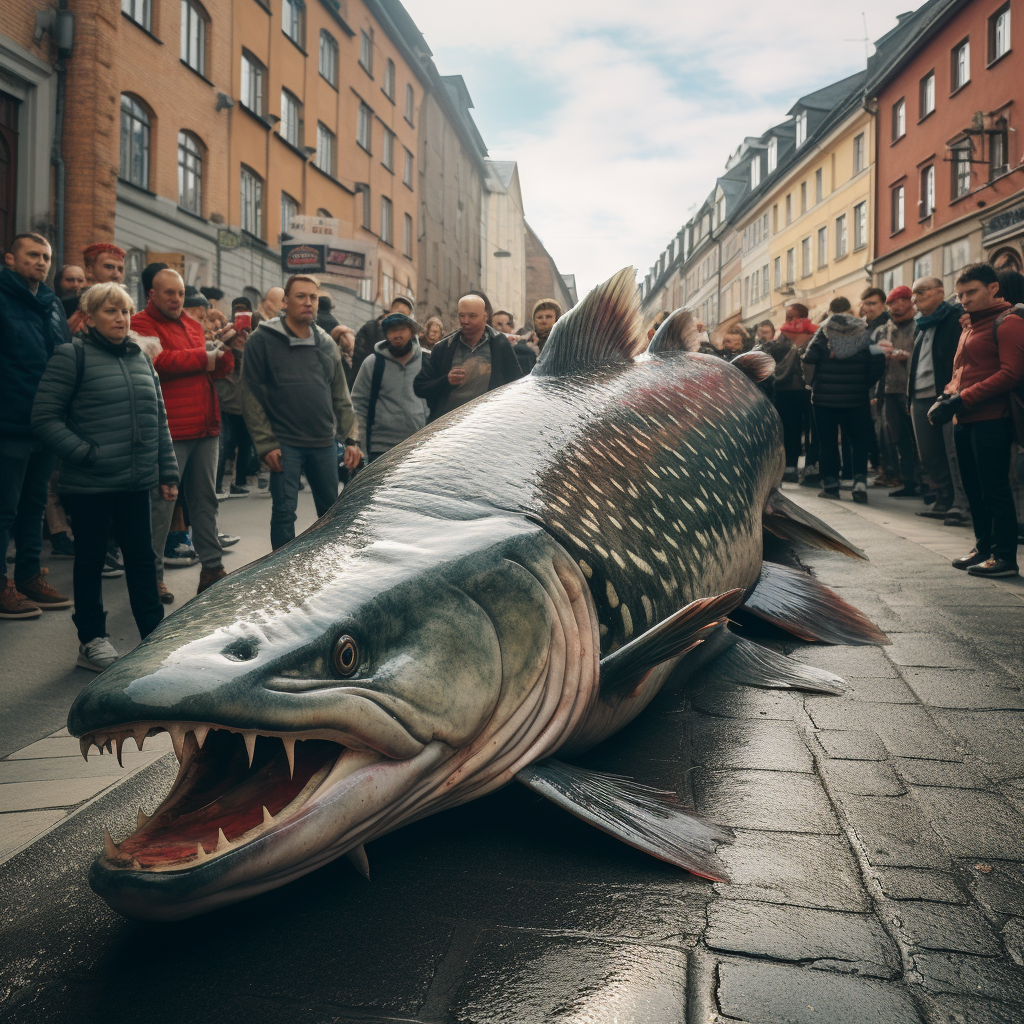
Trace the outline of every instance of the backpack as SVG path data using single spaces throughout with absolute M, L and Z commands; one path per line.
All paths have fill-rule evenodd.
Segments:
M 373 425 L 375 421 L 375 414 L 386 366 L 386 358 L 375 352 L 375 357 L 365 428 L 366 448 L 365 456 L 368 461 L 371 449 L 371 437 Z
M 1009 392 L 1009 399 L 1011 418 L 1013 424 L 1016 442 L 1019 446 L 1024 446 L 1024 380 L 1020 380 Z M 1014 316 L 1024 320 L 1024 303 L 1017 303 L 1011 309 L 1007 310 L 996 319 L 993 325 L 993 338 L 998 346 L 998 328 L 1007 317 Z

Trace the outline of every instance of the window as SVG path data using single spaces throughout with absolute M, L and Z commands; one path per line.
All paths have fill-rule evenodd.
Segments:
M 139 25 L 148 31 L 151 29 L 151 0 L 121 0 L 121 8 L 122 12 Z
M 281 196 L 281 231 L 282 235 L 289 232 L 292 220 L 299 215 L 300 209 L 298 201 L 288 194 L 282 191 Z
M 726 201 L 724 197 L 719 197 L 715 206 L 715 221 L 716 225 L 720 225 L 724 223 L 726 216 Z
M 787 194 L 785 201 L 785 218 L 787 227 L 792 223 L 792 194 Z
M 853 174 L 856 175 L 865 169 L 865 134 L 861 133 L 854 138 L 853 143 Z
M 762 288 L 762 297 L 766 298 L 769 297 L 770 290 L 769 279 L 769 267 L 766 263 L 762 268 L 761 274 Z
M 796 116 L 795 123 L 795 143 L 796 149 L 800 147 L 806 142 L 808 126 L 807 111 L 802 111 Z
M 823 199 L 823 168 L 818 168 L 815 173 L 815 202 L 820 203 Z
M 373 72 L 372 68 L 373 60 L 373 47 L 371 35 L 364 30 L 361 31 L 360 54 L 359 63 L 371 77 Z
M 393 102 L 395 97 L 395 65 L 392 59 L 388 58 L 386 63 L 382 88 L 385 95 Z
M 931 216 L 935 209 L 935 165 L 930 165 L 922 170 L 921 177 L 920 217 L 923 219 Z
M 781 287 L 783 283 L 782 278 L 782 262 L 781 257 L 776 257 L 774 260 L 774 276 L 775 288 L 777 289 Z
M 952 65 L 951 74 L 952 92 L 956 92 L 970 81 L 970 46 L 969 39 L 966 39 L 952 49 L 951 60 Z
M 743 298 L 742 302 L 744 306 L 748 305 L 750 302 L 750 289 L 751 279 L 749 275 L 744 278 L 743 293 Z
M 138 101 L 126 94 L 121 94 L 120 144 L 120 177 L 141 188 L 148 188 L 149 183 L 150 120 L 147 113 Z
M 321 30 L 319 38 L 319 51 L 318 64 L 319 74 L 332 86 L 337 87 L 338 81 L 338 43 L 332 35 L 325 30 Z
M 795 248 L 790 248 L 786 254 L 786 284 L 792 284 L 795 279 Z
M 372 136 L 371 137 L 372 125 L 372 111 L 365 103 L 361 103 L 358 112 L 357 135 L 357 142 L 364 149 L 369 152 L 371 151 Z
M 964 238 L 955 242 L 944 245 L 943 250 L 943 275 L 948 276 L 954 274 L 972 262 L 970 243 L 969 238 Z
M 403 183 L 412 190 L 413 187 L 414 163 L 413 153 L 406 149 L 404 163 Z
M 393 244 L 393 205 L 390 198 L 383 196 L 381 198 L 381 214 L 380 237 L 382 241 L 388 244 Z
M 906 133 L 906 109 L 905 100 L 901 98 L 893 105 L 892 112 L 892 141 L 894 142 L 903 137 Z
M 412 126 L 414 117 L 414 92 L 412 84 L 407 84 L 405 92 L 405 109 L 404 116 L 406 121 Z
M 262 118 L 264 114 L 264 88 L 266 68 L 247 51 L 243 51 L 241 62 L 241 105 Z
M 829 254 L 828 247 L 828 232 L 827 225 L 818 229 L 817 236 L 817 264 L 819 269 L 827 266 Z
M 253 171 L 243 165 L 241 169 L 241 182 L 240 195 L 241 207 L 240 218 L 242 230 L 261 238 L 263 237 L 263 183 L 261 178 Z
M 801 241 L 801 276 L 804 277 L 811 275 L 812 271 L 811 238 L 808 236 Z
M 336 177 L 336 157 L 337 147 L 335 134 L 324 125 L 318 121 L 317 130 L 317 147 L 315 161 L 316 165 L 319 169 L 332 177 Z
M 201 145 L 196 137 L 187 131 L 178 132 L 178 205 L 196 215 L 202 215 L 202 167 L 203 155 Z
M 968 139 L 953 147 L 952 174 L 952 195 L 954 199 L 967 195 L 971 190 L 971 164 L 973 153 L 972 142 Z
M 362 227 L 367 230 L 371 230 L 371 201 L 369 185 L 364 183 L 356 183 L 356 194 L 362 196 L 361 205 L 361 219 Z
M 931 71 L 920 80 L 919 89 L 919 94 L 920 110 L 919 117 L 922 119 L 927 116 L 935 110 L 935 76 L 934 71 Z
M 916 258 L 913 265 L 913 276 L 914 280 L 925 277 L 932 277 L 932 253 L 926 255 Z
M 1008 138 L 1007 131 L 1005 127 L 1000 130 L 989 132 L 989 148 L 990 180 L 1008 172 L 1008 161 L 1007 157 L 1008 147 Z
M 891 191 L 891 228 L 893 233 L 903 230 L 905 226 L 905 190 L 904 186 L 898 186 Z
M 1011 19 L 1010 4 L 1008 1 L 988 19 L 988 60 L 991 64 L 1006 54 L 1010 49 L 1010 37 Z
M 383 132 L 382 159 L 382 165 L 389 170 L 393 172 L 394 160 L 394 133 L 385 126 Z
M 881 287 L 887 294 L 894 288 L 903 284 L 903 269 L 901 265 L 893 269 L 885 272 L 881 276 Z
M 768 140 L 767 157 L 767 172 L 769 175 L 777 169 L 778 161 L 778 139 L 773 136 Z
M 188 0 L 181 0 L 181 23 L 180 60 L 201 75 L 205 75 L 205 45 L 206 25 L 205 14 L 198 5 Z
M 761 165 L 760 156 L 758 155 L 751 161 L 750 168 L 750 184 L 752 189 L 756 189 L 760 185 L 761 177 Z
M 769 236 L 769 215 L 767 211 L 763 214 L 762 223 L 762 233 L 764 238 L 767 239 Z
M 808 198 L 807 181 L 801 183 L 800 190 L 800 211 L 801 215 L 806 213 L 808 208 Z
M 404 255 L 410 258 L 412 257 L 413 226 L 413 220 L 411 214 L 405 213 L 403 220 L 404 225 L 403 236 L 403 251 Z
M 297 147 L 301 145 L 303 137 L 302 118 L 302 106 L 299 100 L 286 89 L 282 89 L 281 100 L 281 121 L 278 130 L 282 137 L 293 146 Z
M 854 207 L 853 213 L 854 221 L 854 249 L 859 250 L 867 245 L 868 230 L 867 207 L 867 202 L 862 202 Z
M 282 29 L 285 35 L 300 48 L 304 48 L 305 30 L 305 9 L 304 0 L 282 0 Z
M 847 218 L 846 214 L 842 214 L 837 218 L 835 223 L 836 235 L 836 259 L 840 259 L 848 254 L 848 239 Z

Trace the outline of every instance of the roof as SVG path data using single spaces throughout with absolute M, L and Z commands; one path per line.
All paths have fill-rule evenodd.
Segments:
M 892 76 L 899 71 L 908 58 L 919 51 L 929 36 L 971 0 L 929 0 L 916 11 L 898 15 L 898 25 L 875 42 L 876 52 L 869 58 L 866 91 L 868 97 L 874 97 Z
M 488 177 L 487 184 L 489 191 L 508 191 L 517 166 L 515 161 L 499 161 L 487 160 Z
M 863 86 L 867 75 L 867 71 L 861 71 L 844 79 L 831 84 L 799 98 L 788 112 L 791 116 L 803 108 L 828 112 L 835 108 L 839 103 L 853 92 Z

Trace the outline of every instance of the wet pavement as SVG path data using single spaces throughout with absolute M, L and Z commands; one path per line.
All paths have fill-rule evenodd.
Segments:
M 890 633 L 887 648 L 814 647 L 761 631 L 758 638 L 846 678 L 847 694 L 834 698 L 704 682 L 658 700 L 635 723 L 586 757 L 587 763 L 676 791 L 711 820 L 733 827 L 736 839 L 720 851 L 731 883 L 709 884 L 615 841 L 516 785 L 368 844 L 371 882 L 341 861 L 265 896 L 179 924 L 140 924 L 120 919 L 88 890 L 87 873 L 107 824 L 115 838 L 131 829 L 139 805 L 150 811 L 174 776 L 174 756 L 165 756 L 99 796 L 0 867 L 0 1020 L 89 1024 L 129 1014 L 154 1023 L 187 1021 L 381 1022 L 670 1024 L 740 1021 L 750 1024 L 1007 1024 L 1024 1020 L 1024 586 L 969 579 L 938 552 L 951 534 L 930 526 L 931 546 L 884 524 L 884 502 L 863 511 L 787 491 L 870 553 L 870 564 L 819 551 L 773 549 L 769 557 L 798 559 Z

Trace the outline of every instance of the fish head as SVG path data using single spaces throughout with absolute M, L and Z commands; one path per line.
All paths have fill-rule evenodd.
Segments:
M 175 613 L 138 647 L 102 673 L 74 702 L 68 725 L 86 753 L 94 746 L 121 756 L 125 742 L 167 731 L 181 766 L 170 792 L 151 816 L 139 811 L 139 829 L 116 845 L 109 837 L 90 875 L 94 890 L 125 916 L 154 919 L 184 918 L 282 884 L 429 810 L 446 796 L 452 775 L 486 748 L 546 676 L 553 615 L 542 583 L 513 556 L 504 526 L 492 517 L 475 523 L 411 524 L 352 537 L 350 530 L 335 541 L 310 534 L 225 579 Z

